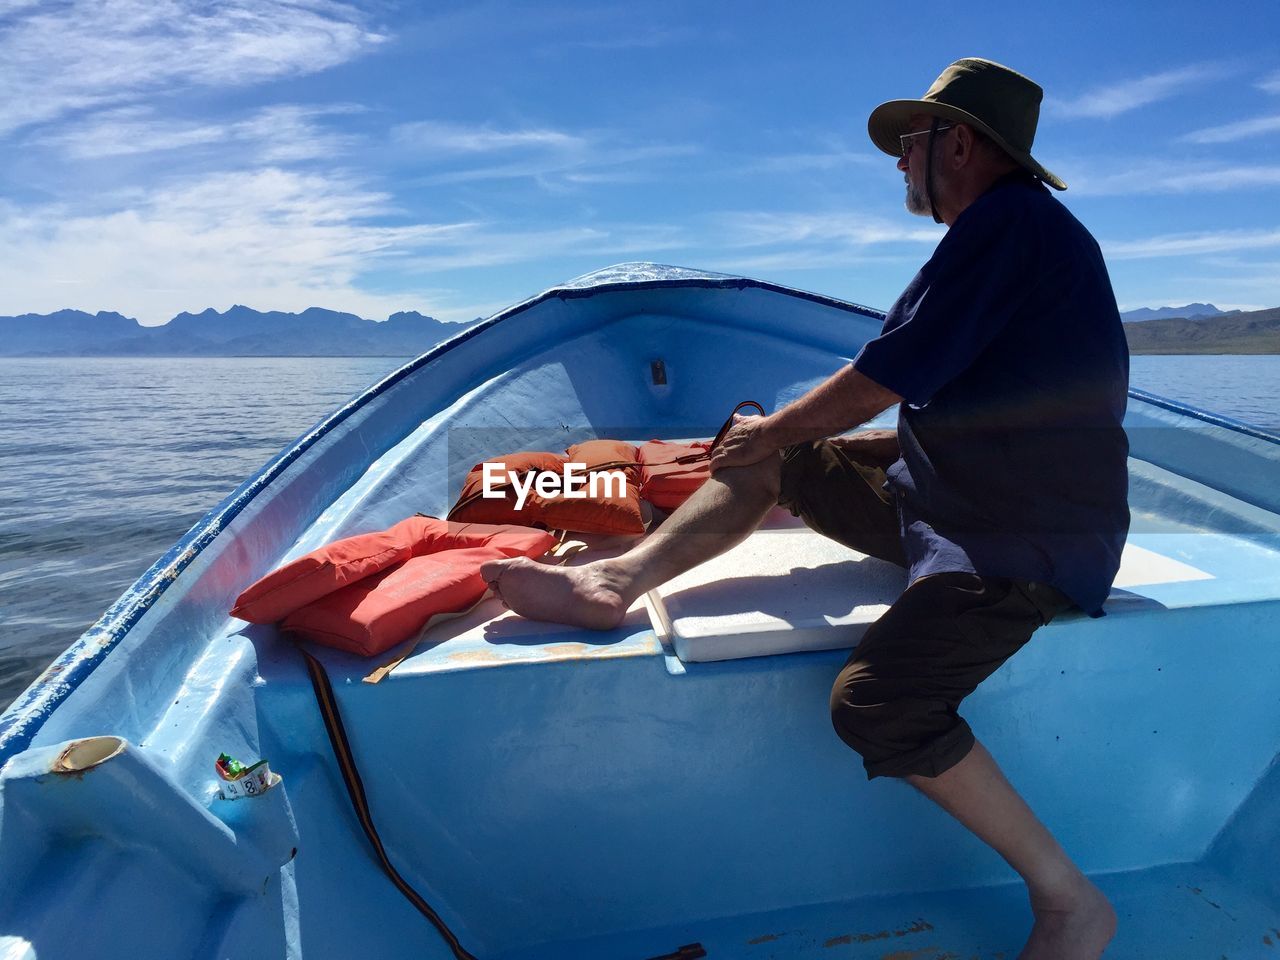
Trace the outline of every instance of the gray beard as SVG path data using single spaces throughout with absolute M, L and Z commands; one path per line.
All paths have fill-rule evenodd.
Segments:
M 908 212 L 915 215 L 932 217 L 932 211 L 930 203 L 926 194 L 917 188 L 907 178 L 905 205 Z

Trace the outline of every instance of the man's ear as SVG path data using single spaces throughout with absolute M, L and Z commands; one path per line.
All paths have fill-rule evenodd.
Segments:
M 956 126 L 953 146 L 950 153 L 953 168 L 958 169 L 971 163 L 979 147 L 978 139 L 970 125 L 959 122 Z

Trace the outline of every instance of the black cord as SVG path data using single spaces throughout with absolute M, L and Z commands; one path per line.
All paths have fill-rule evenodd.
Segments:
M 328 675 L 321 662 L 299 645 L 297 648 L 304 658 L 328 736 L 353 808 L 383 870 L 391 881 L 413 906 L 429 920 L 444 940 L 457 960 L 477 960 L 462 944 L 429 904 L 401 875 L 391 862 L 374 824 L 362 781 L 354 759 Z
M 935 222 L 940 224 L 944 222 L 937 209 L 934 196 L 933 183 L 933 158 L 936 134 L 941 121 L 940 117 L 935 116 L 931 124 L 927 147 L 926 168 L 926 190 L 930 205 L 932 216 Z

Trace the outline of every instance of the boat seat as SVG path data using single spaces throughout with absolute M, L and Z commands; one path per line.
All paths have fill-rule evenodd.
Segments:
M 774 509 L 759 530 L 731 550 L 670 581 L 650 594 L 656 629 L 684 662 L 706 662 L 797 652 L 853 648 L 871 623 L 881 616 L 906 587 L 905 571 L 895 565 L 867 556 L 809 530 L 784 510 Z M 1141 534 L 1127 543 L 1113 591 L 1105 606 L 1109 613 L 1166 606 L 1150 588 L 1215 580 L 1214 575 L 1175 557 L 1167 547 L 1162 551 L 1140 544 Z M 1077 612 L 1060 618 L 1067 622 L 1084 616 Z
M 410 644 L 378 659 L 377 664 L 410 654 L 394 671 L 396 677 L 526 663 L 671 655 L 680 663 L 703 663 L 802 652 L 850 649 L 907 587 L 903 568 L 865 555 L 810 530 L 784 510 L 775 508 L 757 531 L 729 551 L 671 580 L 635 603 L 618 629 L 599 632 L 525 620 L 509 612 L 492 596 L 458 619 L 434 625 Z M 1132 533 L 1105 609 L 1109 615 L 1128 615 L 1173 608 L 1237 602 L 1273 596 L 1280 559 L 1275 550 L 1222 534 Z M 1059 615 L 1050 630 L 1087 619 L 1079 610 Z M 373 669 L 374 661 L 359 660 L 341 672 L 361 676 Z M 591 549 L 571 562 L 584 563 L 603 555 Z M 1245 578 L 1240 568 L 1253 564 L 1254 577 Z
M 655 628 L 683 662 L 706 662 L 776 654 L 853 647 L 869 625 L 880 617 L 906 587 L 905 571 L 896 565 L 867 556 L 810 530 L 784 510 L 775 508 L 757 531 L 731 550 L 669 581 L 649 595 Z

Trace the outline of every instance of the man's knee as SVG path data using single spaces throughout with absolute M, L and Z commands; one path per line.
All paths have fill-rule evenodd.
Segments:
M 906 707 L 897 684 L 890 684 L 876 677 L 870 665 L 859 662 L 848 665 L 840 674 L 832 688 L 829 705 L 833 727 L 842 740 L 867 760 L 878 760 L 893 752 L 900 739 L 899 730 Z
M 970 729 L 951 704 L 931 692 L 927 678 L 885 678 L 878 675 L 874 665 L 863 661 L 851 661 L 841 673 L 832 688 L 829 705 L 833 726 L 840 739 L 861 756 L 869 778 L 880 776 L 904 777 L 910 775 L 935 776 L 952 766 L 972 747 L 973 739 Z
M 781 453 L 775 453 L 755 463 L 742 466 L 724 468 L 713 475 L 733 490 L 735 494 L 748 495 L 770 503 L 776 503 L 781 492 L 781 471 L 782 457 Z

